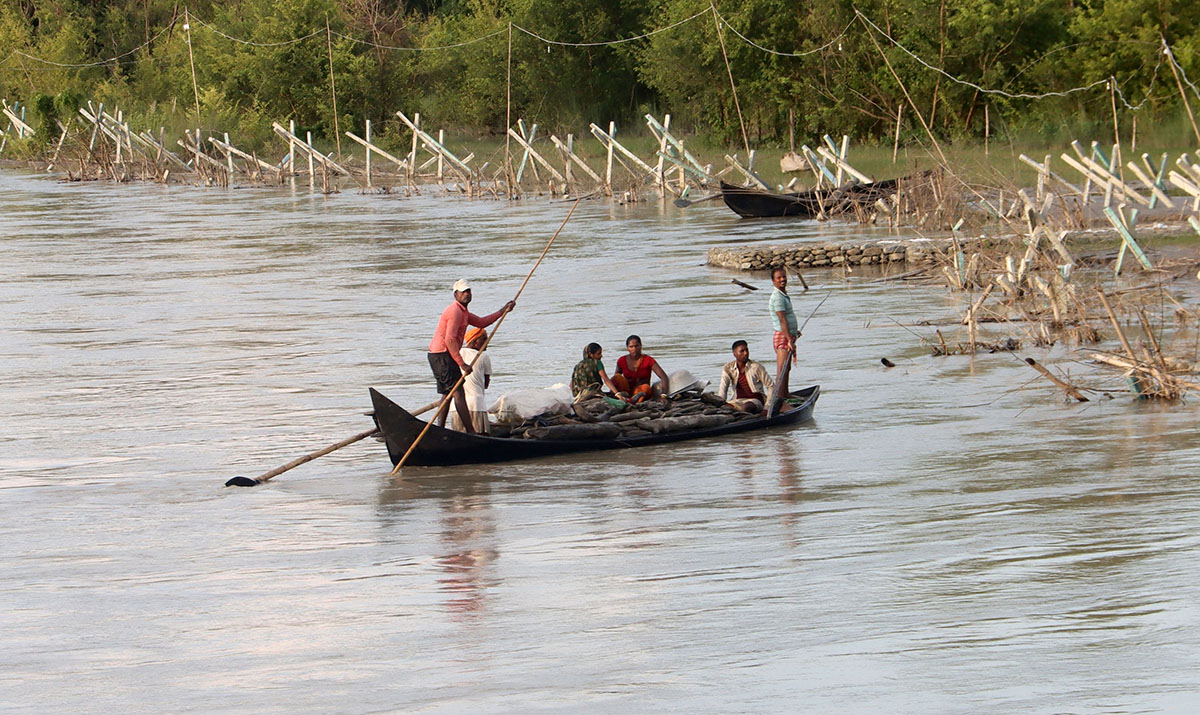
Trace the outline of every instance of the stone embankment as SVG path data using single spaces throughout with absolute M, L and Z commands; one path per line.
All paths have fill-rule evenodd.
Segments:
M 708 253 L 708 263 L 713 266 L 749 271 L 764 270 L 778 266 L 798 267 L 830 267 L 929 262 L 950 248 L 950 240 L 920 239 L 876 241 L 852 244 L 846 243 L 800 244 L 776 246 L 711 247 Z

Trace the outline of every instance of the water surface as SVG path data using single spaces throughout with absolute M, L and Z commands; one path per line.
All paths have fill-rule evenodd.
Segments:
M 941 290 L 852 273 L 812 272 L 795 305 L 802 316 L 830 295 L 805 331 L 793 384 L 822 384 L 815 423 L 793 429 L 638 450 L 480 467 L 414 468 L 393 479 L 382 444 L 365 440 L 253 489 L 221 489 L 230 475 L 253 475 L 369 427 L 368 385 L 411 407 L 435 397 L 423 352 L 456 278 L 473 280 L 476 312 L 492 311 L 513 295 L 570 206 L 546 199 L 512 202 L 275 190 L 60 183 L 49 177 L 0 173 L 0 565 L 0 705 L 15 711 L 508 711 L 522 709 L 904 712 L 1194 711 L 1200 686 L 1200 499 L 1200 446 L 1193 407 L 1140 405 L 1125 398 L 1069 405 L 1012 354 L 930 358 L 910 324 L 955 312 Z M 627 333 L 638 333 L 661 363 L 716 381 L 733 339 L 748 338 L 754 358 L 770 360 L 767 297 L 729 284 L 735 276 L 767 288 L 768 280 L 705 267 L 706 248 L 723 243 L 843 240 L 868 229 L 791 221 L 743 221 L 712 202 L 681 211 L 669 205 L 582 202 L 493 342 L 493 394 L 565 381 L 584 344 L 599 341 L 613 362 Z

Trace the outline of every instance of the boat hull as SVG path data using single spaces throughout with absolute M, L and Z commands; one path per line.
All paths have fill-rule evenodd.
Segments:
M 626 439 L 561 440 L 512 439 L 467 434 L 432 425 L 405 462 L 406 466 L 444 466 L 460 464 L 483 464 L 581 452 L 631 448 L 710 437 L 802 423 L 810 420 L 820 392 L 818 385 L 797 392 L 804 401 L 793 410 L 769 418 L 758 417 L 715 427 L 665 434 L 656 434 Z M 427 424 L 414 416 L 371 387 L 370 393 L 374 409 L 373 416 L 386 445 L 392 463 L 397 464 Z
M 871 206 L 876 201 L 896 192 L 899 179 L 890 179 L 869 184 L 853 184 L 837 189 L 823 189 L 792 193 L 773 193 L 721 182 L 722 199 L 727 206 L 741 217 L 750 218 L 782 217 L 815 218 L 823 215 L 827 217 L 852 212 L 855 208 Z

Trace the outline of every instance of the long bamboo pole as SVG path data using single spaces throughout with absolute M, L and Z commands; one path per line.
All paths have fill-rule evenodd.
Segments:
M 550 239 L 536 262 L 514 296 L 512 302 L 516 302 L 532 277 L 534 273 L 573 214 L 582 198 L 574 200 L 570 210 Z M 395 475 L 403 466 L 434 423 L 435 419 L 430 419 L 402 457 L 397 463 L 391 474 Z M 507 310 L 500 318 L 477 355 L 470 365 L 472 369 L 495 336 L 508 314 Z M 440 415 L 468 375 L 463 374 L 441 402 L 435 414 Z
M 512 25 L 511 20 L 508 25 L 506 76 L 506 129 L 511 128 L 511 79 L 512 57 Z M 505 172 L 506 194 L 511 200 L 513 196 L 512 181 L 513 177 L 509 136 L 506 132 L 505 141 Z
M 710 0 L 710 6 L 713 14 L 716 31 L 720 44 L 725 64 L 730 81 L 735 107 L 737 111 L 741 131 L 744 143 L 744 147 L 748 157 L 750 151 L 747 133 L 730 64 L 727 53 L 721 26 L 721 20 L 719 14 L 716 9 L 714 0 Z
M 379 433 L 378 427 L 373 427 L 320 450 L 305 455 L 269 471 L 258 477 L 253 479 L 241 476 L 233 477 L 225 483 L 225 487 L 234 486 L 248 487 L 263 483 L 287 471 L 356 442 Z M 414 415 L 420 415 L 440 405 L 440 401 L 436 401 L 413 412 Z
M 342 155 L 338 114 L 337 105 L 332 53 L 331 32 L 327 13 L 325 20 L 327 35 L 327 46 L 333 111 L 334 117 L 335 133 L 336 144 L 339 162 L 342 160 Z
M 200 107 L 198 97 L 198 90 L 190 29 L 190 17 L 188 9 L 185 6 L 185 18 L 184 27 L 186 35 L 186 40 L 188 48 L 191 75 L 193 86 L 197 120 L 199 120 L 200 112 Z M 200 161 L 197 158 L 197 166 Z
M 856 16 L 863 22 L 866 32 L 902 91 L 909 105 L 917 117 L 942 161 L 944 167 L 949 167 L 949 162 L 940 145 L 919 109 L 885 53 L 876 40 L 872 29 L 867 23 L 866 17 L 855 8 Z
M 1193 112 L 1191 108 L 1178 73 L 1175 63 L 1174 55 L 1164 37 L 1160 35 L 1163 51 L 1166 55 L 1191 124 L 1199 145 L 1200 143 L 1200 128 L 1198 128 Z

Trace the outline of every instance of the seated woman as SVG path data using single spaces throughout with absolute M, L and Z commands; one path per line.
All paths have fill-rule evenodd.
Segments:
M 599 393 L 602 386 L 608 388 L 615 396 L 619 391 L 606 373 L 602 360 L 602 347 L 597 343 L 588 343 L 583 352 L 583 359 L 574 367 L 571 383 L 571 390 L 574 397 L 579 399 L 581 395 L 588 396 Z
M 630 335 L 626 340 L 628 355 L 621 357 L 617 363 L 617 372 L 611 380 L 620 393 L 627 393 L 632 403 L 657 396 L 650 386 L 652 375 L 658 376 L 661 381 L 661 395 L 670 394 L 669 377 L 655 359 L 642 353 L 642 342 L 638 335 Z

